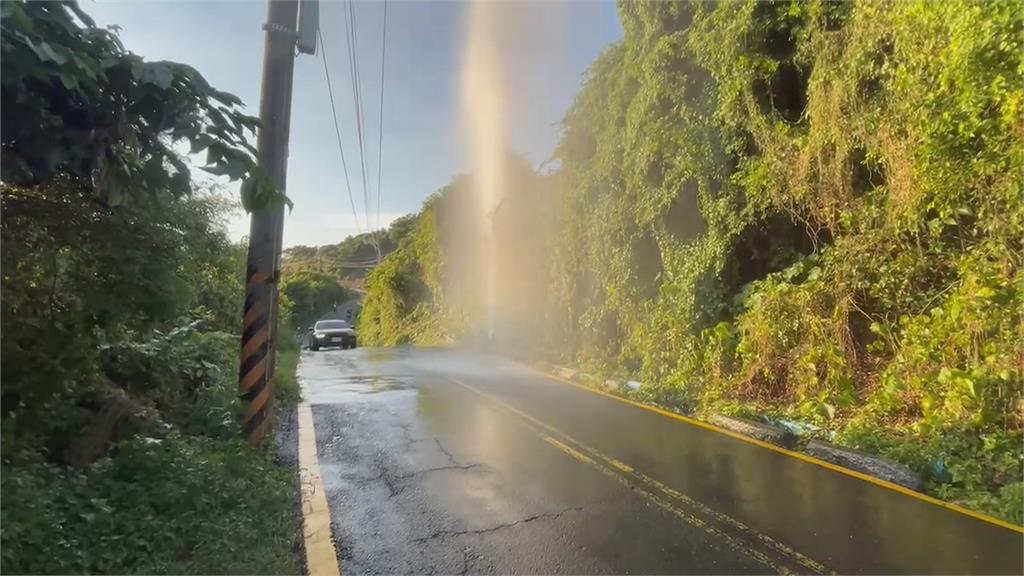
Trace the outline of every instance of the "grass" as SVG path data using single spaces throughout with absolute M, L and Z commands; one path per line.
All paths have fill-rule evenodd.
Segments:
M 291 326 L 286 324 L 279 329 L 279 338 L 277 352 L 275 382 L 276 386 L 275 393 L 275 400 L 280 408 L 289 408 L 301 401 L 301 392 L 296 373 L 301 351 L 299 342 L 291 336 L 295 331 Z

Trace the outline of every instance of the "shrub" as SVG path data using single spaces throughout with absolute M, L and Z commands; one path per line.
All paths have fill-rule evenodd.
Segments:
M 269 451 L 249 449 L 242 441 L 183 436 L 175 433 L 161 439 L 137 438 L 119 444 L 115 456 L 100 461 L 83 472 L 58 468 L 30 455 L 3 459 L 2 570 L 6 573 L 234 573 L 299 574 L 301 570 L 296 479 L 291 469 L 274 464 Z

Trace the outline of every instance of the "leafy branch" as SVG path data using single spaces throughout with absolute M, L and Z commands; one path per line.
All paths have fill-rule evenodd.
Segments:
M 45 185 L 63 173 L 111 205 L 122 204 L 143 193 L 157 195 L 167 190 L 176 195 L 192 193 L 191 172 L 175 146 L 185 140 L 194 154 L 206 151 L 205 171 L 243 182 L 242 205 L 250 211 L 290 202 L 273 184 L 256 162 L 256 151 L 250 142 L 260 122 L 245 113 L 239 97 L 214 89 L 192 66 L 164 61 L 148 62 L 124 48 L 114 30 L 100 28 L 73 2 L 56 3 L 11 1 L 0 4 L 3 115 L 0 136 L 4 158 L 2 176 L 4 183 L 27 187 Z

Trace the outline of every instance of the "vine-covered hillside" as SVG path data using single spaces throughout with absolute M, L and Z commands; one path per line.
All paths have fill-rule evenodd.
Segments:
M 590 371 L 638 377 L 649 399 L 689 411 L 788 416 L 813 424 L 838 442 L 900 460 L 924 475 L 929 493 L 1021 522 L 1022 513 L 1022 337 L 1024 205 L 1022 198 L 1023 11 L 1013 2 L 747 2 L 622 2 L 619 11 L 626 36 L 595 61 L 562 125 L 562 138 L 555 154 L 557 174 L 544 177 L 534 215 L 552 220 L 527 235 L 535 249 L 528 270 L 546 286 L 517 298 L 538 319 L 516 350 L 583 366 Z M 363 338 L 384 343 L 462 340 L 473 312 L 455 313 L 446 292 L 447 248 L 434 201 L 429 202 L 410 236 L 369 279 Z M 511 200 L 526 189 L 512 186 Z

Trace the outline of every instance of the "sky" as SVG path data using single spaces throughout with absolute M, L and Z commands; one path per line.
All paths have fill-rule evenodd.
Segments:
M 321 1 L 321 28 L 326 48 L 315 56 L 299 55 L 295 65 L 287 192 L 296 205 L 285 221 L 284 246 L 333 244 L 378 222 L 381 227 L 402 215 L 418 211 L 424 199 L 470 167 L 460 141 L 459 79 L 469 6 L 464 2 L 390 1 L 387 6 L 387 36 L 384 87 L 380 213 L 376 212 L 379 98 L 384 4 L 379 1 L 357 1 L 354 5 L 366 149 L 369 214 L 365 214 L 344 5 L 341 1 Z M 503 42 L 502 55 L 512 118 L 508 146 L 538 166 L 549 158 L 558 140 L 558 125 L 579 87 L 587 68 L 606 46 L 623 36 L 613 1 L 519 1 L 507 6 L 511 24 L 524 33 Z M 203 2 L 175 1 L 96 1 L 80 4 L 101 25 L 117 25 L 125 47 L 148 60 L 172 60 L 195 66 L 216 88 L 239 95 L 251 115 L 258 115 L 266 2 L 252 0 Z M 341 165 L 321 58 L 326 53 L 357 214 L 353 215 Z M 229 232 L 237 239 L 248 233 L 248 218 L 241 212 L 230 221 Z

